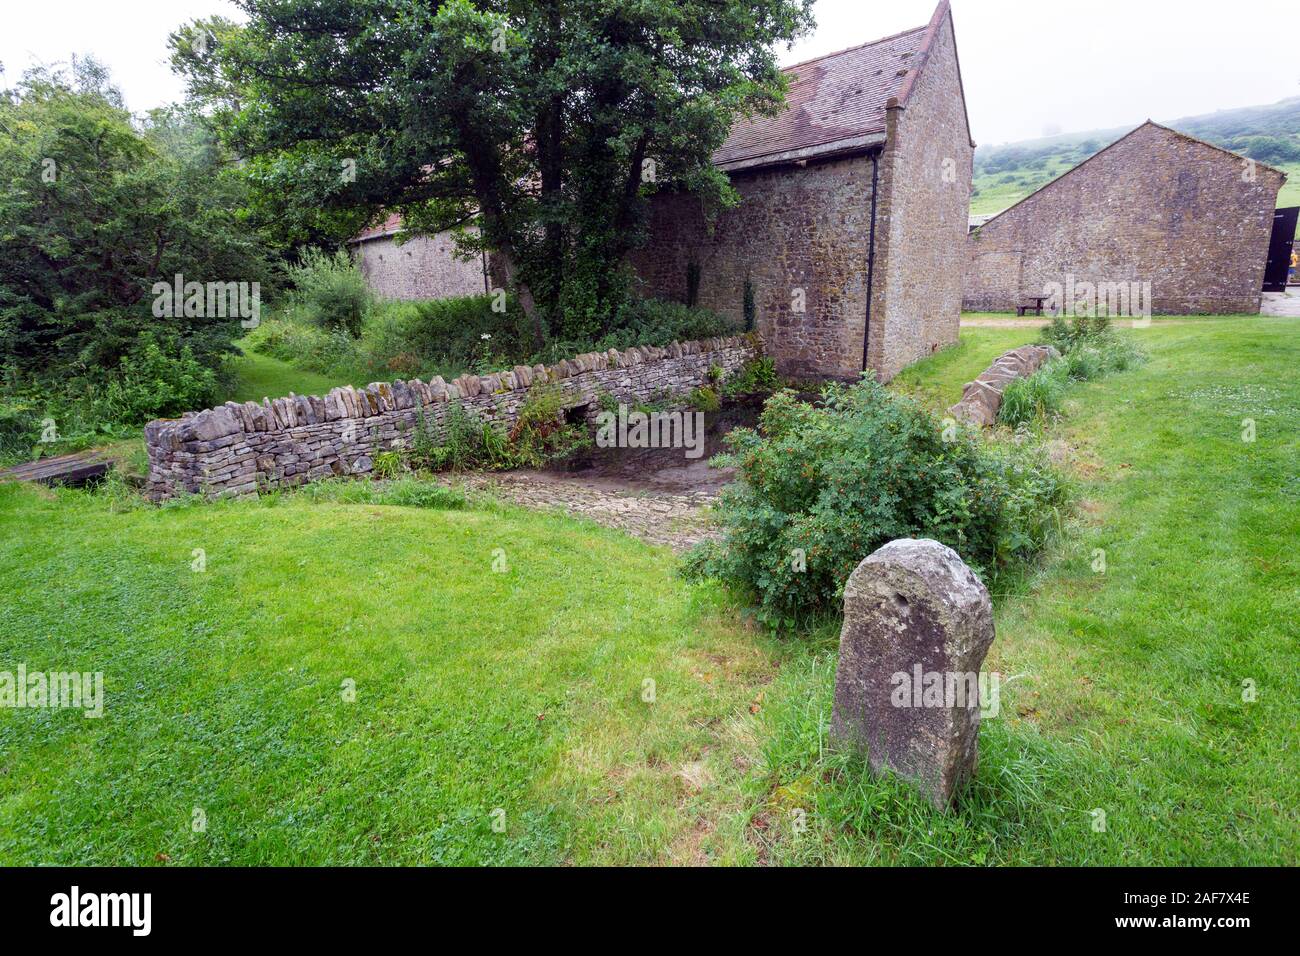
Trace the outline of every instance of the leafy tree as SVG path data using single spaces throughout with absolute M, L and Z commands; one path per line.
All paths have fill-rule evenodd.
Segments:
M 70 70 L 30 70 L 13 89 L 0 92 L 0 364 L 35 375 L 103 374 L 135 347 L 141 330 L 187 346 L 210 364 L 240 330 L 238 316 L 155 316 L 151 288 L 181 272 L 187 281 L 262 282 L 268 277 L 265 248 L 240 219 L 241 185 L 224 172 L 219 149 L 179 111 L 159 111 L 137 130 L 102 67 L 92 61 L 74 61 Z
M 213 62 L 181 62 L 181 69 L 224 111 L 233 144 L 253 160 L 252 171 L 264 190 L 293 195 L 294 209 L 398 211 L 413 233 L 460 229 L 462 250 L 493 249 L 541 341 L 547 323 L 563 338 L 592 338 L 610 329 L 627 291 L 626 254 L 644 240 L 646 197 L 666 183 L 697 192 L 710 209 L 736 200 L 726 178 L 709 161 L 739 114 L 778 109 L 785 86 L 771 48 L 811 27 L 811 0 L 459 0 L 415 4 L 404 0 L 238 0 L 250 21 L 209 53 Z

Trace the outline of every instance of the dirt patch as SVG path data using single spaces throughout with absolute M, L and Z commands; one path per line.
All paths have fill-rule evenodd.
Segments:
M 657 545 L 665 545 L 678 552 L 685 551 L 698 542 L 718 535 L 709 517 L 709 506 L 715 495 L 699 490 L 680 494 L 630 489 L 613 479 L 585 480 L 543 472 L 522 470 L 503 474 L 470 473 L 446 479 L 444 483 L 491 494 L 505 501 L 531 508 L 560 510 L 630 534 Z

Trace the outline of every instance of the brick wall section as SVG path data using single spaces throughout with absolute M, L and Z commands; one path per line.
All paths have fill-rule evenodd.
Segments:
M 698 198 L 678 193 L 660 193 L 651 202 L 648 244 L 630 257 L 648 296 L 679 301 L 686 300 L 688 266 L 693 260 L 700 265 L 699 305 L 740 322 L 742 318 L 746 277 L 753 283 L 757 329 L 780 374 L 803 378 L 857 377 L 861 364 L 862 331 L 865 318 L 865 282 L 873 165 L 867 155 L 733 174 L 733 185 L 742 197 L 739 205 L 721 213 L 711 231 Z M 796 289 L 804 289 L 803 313 L 795 312 Z
M 961 248 L 966 237 L 974 150 L 967 121 L 951 17 L 942 19 L 929 56 L 904 107 L 887 110 L 887 144 L 881 158 L 881 198 L 877 224 L 877 252 L 868 363 L 886 382 L 909 363 L 957 340 L 961 309 L 963 260 L 952 251 Z
M 598 397 L 607 394 L 633 405 L 666 396 L 681 397 L 708 381 L 715 364 L 729 374 L 762 353 L 753 336 L 739 336 L 581 355 L 552 366 L 516 366 L 513 370 L 480 377 L 465 374 L 448 384 L 444 380 L 374 383 L 361 390 L 349 386 L 332 390 L 326 397 L 298 396 L 240 404 L 231 402 L 175 420 L 156 420 L 144 428 L 149 459 L 148 494 L 157 501 L 184 492 L 223 497 L 255 494 L 264 488 L 294 485 L 333 475 L 364 475 L 372 470 L 376 453 L 403 446 L 421 419 L 439 436 L 450 402 L 459 401 L 469 413 L 507 428 L 515 421 L 533 383 L 553 382 L 564 391 L 566 407 L 587 406 L 587 419 L 595 419 Z
M 455 248 L 452 234 L 444 232 L 430 237 L 417 237 L 399 245 L 389 236 L 358 241 L 353 247 L 355 258 L 372 291 L 383 298 L 403 300 L 435 299 L 457 296 L 484 294 L 485 290 L 483 263 L 478 256 L 466 262 L 452 255 Z
M 1258 313 L 1275 200 L 1285 178 L 1280 172 L 1256 163 L 1254 182 L 1242 181 L 1245 159 L 1149 122 L 986 224 L 967 239 L 968 259 L 964 307 L 973 311 L 1007 311 L 1026 293 L 1042 294 L 1049 283 L 1067 284 L 1068 274 L 1078 282 L 1105 283 L 1151 282 L 1153 312 L 1168 314 Z

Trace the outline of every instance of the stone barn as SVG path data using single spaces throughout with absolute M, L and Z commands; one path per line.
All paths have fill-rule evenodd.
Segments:
M 392 214 L 381 224 L 359 234 L 350 242 L 354 258 L 372 291 L 384 298 L 408 300 L 430 299 L 479 294 L 489 291 L 488 264 L 481 255 L 468 259 L 456 254 L 454 237 L 451 232 L 413 237 L 398 246 L 396 236 L 401 230 L 401 217 Z
M 943 1 L 925 26 L 786 68 L 790 83 L 784 112 L 739 123 L 713 158 L 741 196 L 740 203 L 709 223 L 697 197 L 663 192 L 651 202 L 650 243 L 630 257 L 648 295 L 695 303 L 740 321 L 748 312 L 781 373 L 807 379 L 855 379 L 868 367 L 886 380 L 913 361 L 957 339 L 961 301 L 962 245 L 966 235 L 973 153 L 951 12 Z
M 630 257 L 644 295 L 698 304 L 741 322 L 750 317 L 781 374 L 810 379 L 856 379 L 868 367 L 886 381 L 907 364 L 957 339 L 973 152 L 950 8 L 943 0 L 927 25 L 787 68 L 790 82 L 786 108 L 776 117 L 758 117 L 738 123 L 713 159 L 729 175 L 742 201 L 709 222 L 698 197 L 666 190 L 651 198 L 648 245 Z M 400 222 L 395 216 L 351 243 L 364 273 L 377 293 L 392 298 L 433 298 L 482 292 L 493 263 L 458 260 L 450 233 L 395 244 Z
M 974 230 L 966 241 L 968 257 L 963 306 L 972 311 L 1008 311 L 1023 303 L 1026 296 L 1051 295 L 1059 289 L 1067 306 L 1073 289 L 1076 301 L 1112 304 L 1129 294 L 1130 307 L 1118 313 L 1136 314 L 1131 297 L 1138 294 L 1153 313 L 1169 314 L 1258 313 L 1277 195 L 1287 176 L 1282 171 L 1149 121 Z

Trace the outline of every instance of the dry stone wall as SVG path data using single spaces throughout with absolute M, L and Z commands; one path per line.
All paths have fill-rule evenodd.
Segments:
M 376 453 L 404 446 L 421 420 L 438 436 L 453 401 L 478 418 L 509 428 L 535 384 L 553 383 L 563 391 L 565 407 L 583 410 L 588 420 L 594 419 L 603 394 L 633 404 L 665 397 L 681 397 L 709 381 L 713 365 L 729 374 L 762 353 L 756 336 L 735 336 L 579 355 L 551 366 L 519 366 L 485 376 L 463 375 L 448 383 L 438 376 L 428 382 L 416 380 L 335 388 L 324 397 L 295 395 L 261 402 L 233 403 L 146 425 L 145 435 L 149 458 L 148 492 L 155 501 L 184 493 L 200 493 L 213 497 L 239 496 L 332 476 L 364 475 L 372 470 Z
M 991 427 L 997 420 L 1005 388 L 1012 380 L 1031 376 L 1043 365 L 1060 354 L 1054 347 L 1029 345 L 1009 351 L 1001 356 L 975 380 L 964 385 L 961 399 L 949 408 L 950 415 L 972 424 Z

